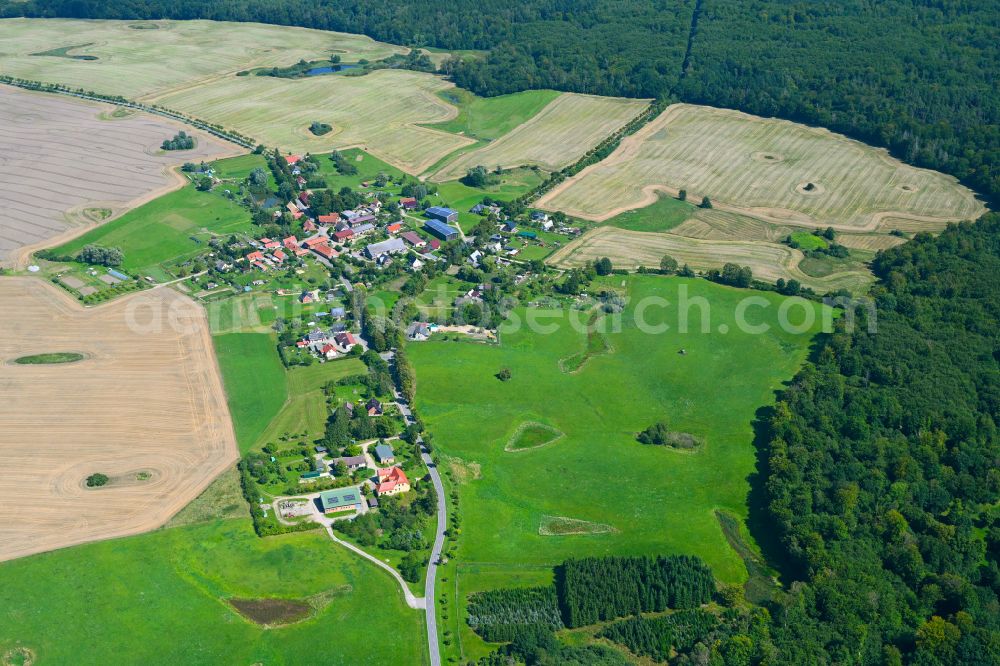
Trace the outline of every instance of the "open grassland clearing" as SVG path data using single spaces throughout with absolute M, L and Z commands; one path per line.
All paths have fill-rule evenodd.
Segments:
M 197 130 L 185 129 L 197 139 L 195 149 L 162 153 L 158 146 L 181 128 L 180 124 L 147 114 L 136 114 L 113 122 L 102 120 L 99 115 L 115 107 L 53 95 L 28 92 L 0 85 L 0 198 L 4 205 L 0 227 L 0 262 L 24 264 L 29 250 L 39 248 L 59 236 L 70 236 L 180 185 L 184 180 L 168 168 L 184 161 L 196 161 L 234 153 L 236 148 Z
M 97 92 L 134 98 L 157 94 L 253 67 L 288 66 L 301 60 L 323 59 L 337 53 L 345 63 L 363 58 L 374 60 L 406 52 L 405 48 L 377 42 L 365 36 L 292 27 L 245 23 L 202 21 L 125 21 L 38 19 L 0 19 L 0 43 L 4 44 L 0 58 L 0 71 L 16 77 L 52 83 L 61 83 Z M 68 49 L 63 55 L 31 55 Z M 72 55 L 90 55 L 94 60 L 75 60 Z
M 127 662 L 202 664 L 306 664 L 321 661 L 340 664 L 426 664 L 423 613 L 407 608 L 397 584 L 382 570 L 334 543 L 322 532 L 288 534 L 264 539 L 256 537 L 247 518 L 168 529 L 137 537 L 83 546 L 0 564 L 0 654 L 15 643 L 29 648 L 41 663 L 105 664 Z M 309 606 L 309 611 L 296 623 L 268 629 L 242 616 L 231 604 L 238 599 L 263 605 L 268 600 Z M 392 636 L 391 649 L 376 649 L 372 636 Z M 321 640 L 336 627 L 336 640 Z
M 4 335 L 0 337 L 0 383 L 6 388 L 0 406 L 0 462 L 6 472 L 0 482 L 0 560 L 90 541 L 132 534 L 156 528 L 168 520 L 237 458 L 236 444 L 203 312 L 193 301 L 166 289 L 137 295 L 86 311 L 57 289 L 34 278 L 6 278 L 0 281 L 0 309 L 4 314 Z M 86 356 L 81 362 L 53 365 L 16 365 L 14 358 L 70 348 Z M 86 477 L 101 472 L 111 479 L 106 487 L 86 488 Z
M 563 93 L 526 121 L 481 148 L 464 153 L 433 174 L 432 179 L 436 181 L 452 180 L 463 176 L 469 168 L 481 165 L 489 169 L 533 165 L 549 171 L 555 171 L 575 162 L 592 148 L 626 124 L 648 105 L 648 100 L 641 100 Z
M 149 202 L 54 249 L 56 255 L 74 255 L 87 245 L 92 244 L 107 248 L 119 247 L 125 255 L 120 269 L 137 277 L 150 276 L 159 281 L 166 281 L 170 276 L 167 264 L 181 262 L 203 252 L 213 237 L 252 230 L 252 222 L 247 211 L 218 192 L 200 192 L 191 184 Z
M 922 220 L 940 230 L 947 222 L 974 218 L 985 209 L 972 193 L 944 174 L 908 166 L 890 157 L 887 153 L 822 129 L 813 128 L 782 120 L 766 119 L 738 112 L 684 104 L 673 105 L 631 137 L 626 138 L 614 153 L 543 196 L 537 205 L 593 220 L 604 220 L 624 210 L 652 203 L 660 191 L 672 194 L 683 188 L 694 202 L 708 195 L 717 206 L 744 212 L 775 223 L 812 227 L 829 225 L 844 231 L 870 231 L 879 229 L 885 216 Z
M 553 265 L 564 268 L 577 267 L 607 256 L 617 268 L 635 269 L 641 266 L 656 268 L 665 254 L 673 257 L 682 266 L 686 264 L 696 270 L 721 269 L 726 262 L 751 267 L 754 277 L 772 283 L 780 279 L 793 279 L 821 293 L 844 288 L 860 294 L 874 279 L 870 272 L 853 264 L 839 264 L 836 270 L 818 276 L 804 267 L 804 255 L 800 251 L 782 244 L 754 241 L 706 240 L 684 237 L 671 233 L 650 233 L 621 230 L 610 227 L 601 227 L 588 233 L 552 254 L 548 260 Z
M 458 492 L 462 531 L 457 559 L 439 574 L 452 614 L 440 622 L 455 634 L 465 658 L 478 658 L 489 649 L 464 623 L 465 598 L 473 592 L 501 587 L 550 584 L 553 565 L 568 557 L 614 554 L 690 553 L 702 556 L 725 583 L 743 581 L 747 574 L 740 556 L 729 547 L 713 511 L 721 507 L 744 520 L 754 456 L 752 422 L 757 409 L 774 401 L 773 391 L 794 374 L 806 356 L 812 334 L 797 335 L 774 328 L 782 296 L 760 293 L 769 303 L 751 323 L 769 323 L 774 329 L 762 335 L 743 334 L 733 325 L 738 301 L 755 293 L 723 287 L 698 279 L 633 276 L 625 278 L 630 302 L 623 316 L 621 331 L 606 333 L 616 352 L 593 357 L 578 373 L 564 373 L 558 362 L 586 345 L 586 335 L 559 318 L 540 318 L 543 323 L 559 322 L 556 332 L 503 331 L 499 347 L 432 340 L 407 349 L 418 376 L 417 404 Z M 676 306 L 647 310 L 648 323 L 671 325 L 666 333 L 651 336 L 637 329 L 634 306 L 644 297 L 658 296 L 676 305 L 681 285 L 691 299 L 704 298 L 710 303 L 710 333 L 680 333 Z M 672 428 L 703 437 L 708 445 L 694 453 L 638 444 L 635 433 L 662 419 Z M 566 436 L 539 448 L 508 452 L 504 446 L 527 418 L 553 426 Z M 797 324 L 805 308 L 820 312 L 820 306 L 802 301 L 791 318 Z M 511 368 L 511 380 L 503 383 L 493 376 L 502 367 Z M 617 277 L 594 288 L 615 288 L 623 278 Z M 701 315 L 696 306 L 689 315 L 695 330 Z M 525 310 L 514 311 L 524 321 Z
M 419 72 L 385 69 L 362 76 L 322 76 L 293 79 L 253 76 L 224 78 L 202 86 L 196 86 L 156 98 L 156 103 L 239 131 L 265 144 L 286 151 L 318 153 L 348 147 L 360 147 L 409 173 L 419 173 L 452 151 L 471 143 L 472 139 L 423 126 L 455 118 L 458 110 L 436 94 L 453 86 L 440 78 Z M 333 127 L 332 132 L 316 137 L 307 129 L 313 121 L 325 122 Z
M 456 134 L 460 134 L 481 141 L 493 141 L 516 128 L 533 117 L 562 93 L 551 90 L 531 90 L 493 97 L 480 97 L 469 91 L 459 88 L 452 88 L 438 93 L 440 97 L 449 103 L 458 107 L 459 111 L 456 117 L 448 121 L 434 125 L 436 129 Z
M 477 464 L 482 476 L 458 485 L 462 515 L 460 561 L 518 564 L 556 563 L 567 557 L 611 553 L 694 553 L 706 559 L 720 578 L 733 582 L 746 577 L 739 557 L 728 548 L 712 511 L 719 506 L 745 517 L 746 477 L 753 470 L 752 423 L 756 409 L 773 401 L 773 393 L 803 362 L 812 335 L 781 331 L 775 326 L 780 295 L 760 294 L 770 305 L 756 310 L 753 323 L 769 323 L 772 330 L 759 336 L 742 333 L 734 324 L 736 304 L 749 293 L 694 279 L 633 276 L 627 279 L 631 302 L 623 316 L 621 330 L 606 333 L 616 352 L 594 357 L 576 373 L 563 373 L 558 362 L 581 348 L 587 335 L 568 324 L 569 311 L 543 321 L 557 325 L 551 334 L 503 330 L 499 347 L 432 340 L 408 349 L 418 377 L 417 407 L 435 438 L 435 450 L 452 459 Z M 639 331 L 634 307 L 643 297 L 658 296 L 676 304 L 680 287 L 710 303 L 710 332 L 679 333 L 677 309 L 650 308 L 644 315 L 649 324 L 670 324 L 668 332 L 656 336 Z M 636 443 L 635 433 L 665 418 L 675 430 L 694 433 L 709 444 L 694 455 Z M 558 516 L 612 526 L 618 533 L 590 534 L 583 540 L 538 535 L 543 516 Z M 506 445 L 528 418 L 565 434 L 544 446 L 518 451 L 506 451 Z M 819 306 L 801 300 L 796 312 L 819 312 Z M 503 367 L 511 369 L 511 381 L 501 382 L 494 375 Z M 637 479 L 624 479 L 621 469 L 644 470 Z M 524 322 L 525 309 L 514 312 Z

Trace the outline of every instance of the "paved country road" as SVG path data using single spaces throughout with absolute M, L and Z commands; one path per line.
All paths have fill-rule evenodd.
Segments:
M 429 452 L 424 445 L 422 437 L 418 436 L 417 443 L 420 447 L 421 456 L 426 465 L 435 488 L 437 499 L 437 526 L 426 576 L 424 596 L 428 645 L 431 666 L 441 666 L 441 659 L 436 618 L 436 603 L 435 588 L 437 569 L 441 558 L 447 526 L 446 503 L 443 485 L 439 472 Z M 394 396 L 396 404 L 407 425 L 415 423 L 411 410 L 397 388 L 394 388 Z M 380 354 L 384 359 L 393 363 L 396 355 L 390 351 Z

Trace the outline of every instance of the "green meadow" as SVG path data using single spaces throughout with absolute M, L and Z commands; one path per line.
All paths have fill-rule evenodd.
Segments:
M 459 107 L 459 114 L 452 120 L 428 126 L 440 130 L 463 135 L 483 141 L 488 141 L 497 139 L 531 118 L 561 93 L 550 90 L 533 90 L 487 98 L 481 97 L 463 89 L 452 88 L 438 93 L 439 97 Z
M 691 203 L 680 201 L 675 198 L 661 194 L 654 204 L 625 212 L 606 220 L 603 224 L 633 231 L 652 232 L 661 232 L 670 230 L 679 225 L 691 216 L 696 209 Z
M 242 452 L 246 452 L 257 440 L 286 403 L 288 392 L 285 371 L 277 354 L 275 337 L 271 334 L 257 333 L 229 333 L 212 336 L 223 379 L 238 444 Z
M 237 204 L 216 193 L 200 192 L 191 184 L 139 207 L 106 224 L 100 226 L 78 238 L 54 249 L 55 254 L 71 256 L 88 244 L 121 248 L 124 254 L 123 270 L 139 277 L 150 275 L 159 280 L 165 280 L 169 277 L 160 265 L 166 262 L 177 262 L 204 252 L 209 240 L 215 236 L 249 231 L 252 225 L 249 214 Z
M 316 363 L 307 367 L 294 367 L 286 371 L 287 389 L 287 401 L 266 427 L 257 439 L 255 448 L 259 448 L 270 442 L 277 442 L 282 435 L 293 433 L 305 433 L 303 441 L 310 442 L 322 436 L 329 413 L 322 387 L 330 381 L 336 381 L 351 375 L 365 375 L 368 369 L 358 358 L 344 358 L 324 363 Z
M 511 170 L 503 174 L 499 183 L 483 189 L 470 187 L 458 181 L 450 181 L 438 184 L 438 197 L 431 198 L 435 205 L 449 206 L 459 212 L 459 224 L 464 231 L 469 231 L 481 221 L 482 217 L 469 212 L 472 207 L 481 202 L 485 196 L 498 201 L 508 201 L 514 199 L 535 187 L 542 181 L 543 177 L 541 173 L 528 168 Z
M 825 238 L 809 232 L 801 231 L 790 233 L 791 239 L 799 249 L 806 251 L 829 248 L 829 243 Z
M 569 325 L 569 315 L 586 322 L 585 315 L 568 309 L 542 321 L 554 328 L 550 334 L 502 330 L 500 346 L 433 340 L 408 347 L 418 378 L 417 407 L 434 436 L 435 450 L 447 459 L 481 470 L 458 484 L 463 522 L 459 561 L 500 564 L 516 570 L 525 565 L 554 564 L 568 557 L 614 553 L 693 553 L 705 558 L 722 581 L 739 582 L 748 575 L 738 555 L 728 545 L 713 512 L 718 508 L 746 517 L 747 478 L 754 466 L 752 423 L 756 409 L 773 401 L 775 392 L 802 364 L 818 323 L 805 334 L 786 333 L 773 327 L 783 298 L 775 294 L 741 291 L 695 279 L 614 276 L 614 286 L 627 288 L 630 303 L 622 317 L 621 331 L 606 333 L 607 351 L 591 356 L 574 372 L 564 372 L 559 361 L 577 355 L 588 346 L 586 334 Z M 638 330 L 635 306 L 647 296 L 678 302 L 680 289 L 710 305 L 710 333 L 679 333 L 677 308 L 649 307 L 642 316 L 652 325 L 669 324 L 668 331 L 654 335 Z M 638 444 L 635 433 L 662 419 L 675 431 L 692 433 L 706 442 L 696 453 Z M 568 536 L 541 536 L 538 531 L 544 515 L 611 525 L 614 533 Z M 525 423 L 539 423 L 566 435 L 538 448 L 509 451 L 504 447 Z M 770 333 L 755 335 L 736 330 L 734 311 L 741 299 L 750 296 L 763 300 L 747 311 L 747 322 L 772 324 Z M 803 308 L 816 315 L 820 307 L 803 301 L 789 315 L 802 317 Z M 511 369 L 512 378 L 504 383 L 493 376 L 503 367 Z M 541 313 L 515 309 L 514 319 Z M 701 307 L 690 308 L 692 320 L 700 320 Z
M 0 564 L 0 654 L 17 645 L 30 650 L 37 664 L 175 663 L 180 664 L 266 664 L 349 663 L 379 665 L 426 664 L 423 613 L 407 608 L 397 585 L 386 573 L 330 541 L 324 532 L 305 532 L 261 539 L 255 536 L 248 518 L 161 530 L 139 536 L 84 545 Z M 310 617 L 293 625 L 266 629 L 240 616 L 226 600 L 273 598 L 308 602 L 312 609 Z

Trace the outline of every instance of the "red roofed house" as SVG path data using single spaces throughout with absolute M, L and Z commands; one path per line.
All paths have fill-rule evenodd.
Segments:
M 320 236 L 314 236 L 303 241 L 302 245 L 308 249 L 312 249 L 316 246 L 326 244 L 328 240 L 326 237 Z
M 308 255 L 309 251 L 304 248 L 298 247 L 293 250 L 293 251 L 296 257 L 300 257 Z
M 303 158 L 299 155 L 290 155 L 285 157 L 287 164 L 291 165 L 295 164 Z
M 346 229 L 339 231 L 335 232 L 334 237 L 337 240 L 342 242 L 354 235 L 354 231 L 351 229 Z
M 303 223 L 303 230 L 307 232 L 316 231 L 318 227 L 312 219 L 307 219 L 305 223 Z
M 289 250 L 293 251 L 299 246 L 297 238 L 293 235 L 283 239 L 282 243 L 285 248 Z
M 264 257 L 263 253 L 259 251 L 255 251 L 246 255 L 246 259 L 251 262 L 263 261 Z
M 298 199 L 300 202 L 308 206 L 311 193 L 309 190 L 307 190 L 299 194 Z
M 272 250 L 277 249 L 281 247 L 281 243 L 279 241 L 268 239 L 262 239 L 264 242 L 264 248 L 268 250 Z
M 324 357 L 329 360 L 335 358 L 337 355 L 337 351 L 335 347 L 328 343 L 321 348 L 320 353 Z
M 408 492 L 410 488 L 409 480 L 401 468 L 397 467 L 386 468 L 378 469 L 378 483 L 376 487 L 376 491 L 379 496 L 392 495 Z
M 395 234 L 400 231 L 402 227 L 401 223 L 397 223 L 389 224 L 386 228 L 387 232 Z
M 441 246 L 441 241 L 437 239 L 431 239 L 429 242 L 429 246 L 432 250 L 436 250 L 440 248 Z
M 271 254 L 275 259 L 280 262 L 284 262 L 287 256 L 281 249 L 277 249 Z
M 345 350 L 349 350 L 358 343 L 356 339 L 350 332 L 343 332 L 336 335 L 334 339 L 339 346 Z
M 401 198 L 399 202 L 401 207 L 406 210 L 412 210 L 417 208 L 419 204 L 417 200 L 411 197 Z
M 311 249 L 314 253 L 323 258 L 329 260 L 335 258 L 339 253 L 327 244 L 321 244 L 313 247 Z
M 340 216 L 337 212 L 333 212 L 326 215 L 322 215 L 318 216 L 318 222 L 323 225 L 334 225 L 340 221 Z
M 401 234 L 400 235 L 401 238 L 415 247 L 423 247 L 427 242 L 413 231 L 408 231 Z

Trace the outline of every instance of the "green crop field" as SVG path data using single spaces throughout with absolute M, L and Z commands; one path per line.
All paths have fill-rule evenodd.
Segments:
M 163 530 L 140 536 L 80 546 L 0 564 L 0 654 L 18 645 L 29 650 L 37 664 L 179 663 L 186 664 L 262 664 L 349 663 L 382 665 L 427 663 L 423 613 L 406 608 L 397 584 L 386 573 L 330 541 L 322 530 L 260 539 L 254 535 L 248 519 L 238 519 Z M 312 607 L 311 617 L 295 624 L 265 630 L 232 610 L 228 598 L 273 598 L 304 601 Z M 391 637 L 391 649 L 386 649 L 376 637 Z
M 683 188 L 694 203 L 706 195 L 716 204 L 775 223 L 811 227 L 831 225 L 848 232 L 879 230 L 890 213 L 896 218 L 918 220 L 940 231 L 948 221 L 976 218 L 984 209 L 971 192 L 947 175 L 908 166 L 879 150 L 827 131 L 782 120 L 768 119 L 729 110 L 682 104 L 674 105 L 631 137 L 626 138 L 613 154 L 542 196 L 537 205 L 594 220 L 604 220 L 626 210 L 654 203 L 658 190 L 672 194 Z
M 425 126 L 454 118 L 458 110 L 438 97 L 437 93 L 453 87 L 441 78 L 419 72 L 385 69 L 362 76 L 333 75 L 290 79 L 256 76 L 231 76 L 157 97 L 156 103 L 239 131 L 267 145 L 286 151 L 319 153 L 341 148 L 359 147 L 410 173 L 419 173 L 443 157 L 474 140 Z M 314 120 L 333 125 L 333 131 L 316 137 L 307 129 Z
M 160 266 L 164 262 L 181 260 L 202 253 L 211 237 L 250 230 L 252 225 L 248 213 L 238 205 L 215 193 L 199 192 L 192 184 L 145 204 L 108 223 L 101 225 L 76 239 L 54 249 L 57 254 L 74 254 L 88 244 L 121 248 L 124 254 L 123 270 L 139 277 L 150 275 L 161 280 L 168 278 Z
M 241 451 L 248 450 L 282 408 L 288 396 L 288 391 L 285 372 L 276 351 L 276 340 L 273 335 L 258 333 L 229 333 L 212 336 L 221 371 L 237 438 Z
M 828 241 L 824 238 L 808 232 L 799 231 L 790 234 L 791 240 L 798 245 L 799 248 L 805 251 L 826 248 L 829 246 Z
M 573 311 L 539 321 L 557 325 L 551 334 L 501 331 L 501 346 L 431 341 L 408 348 L 418 376 L 417 404 L 442 457 L 479 468 L 479 476 L 459 485 L 463 527 L 459 559 L 466 563 L 505 563 L 515 570 L 523 564 L 555 563 L 569 556 L 608 553 L 693 553 L 704 557 L 723 581 L 739 581 L 747 577 L 740 558 L 728 546 L 712 511 L 721 508 L 746 517 L 747 477 L 754 465 L 752 420 L 756 409 L 773 401 L 774 391 L 800 367 L 818 323 L 820 306 L 798 300 L 788 316 L 797 325 L 807 311 L 816 315 L 816 325 L 801 335 L 776 328 L 782 296 L 737 290 L 700 280 L 644 276 L 616 277 L 607 283 L 615 289 L 624 281 L 632 304 L 623 316 L 622 330 L 606 335 L 610 350 L 591 356 L 578 371 L 567 373 L 559 363 L 585 349 L 586 337 L 567 323 Z M 681 289 L 710 306 L 710 332 L 679 333 L 676 306 L 666 310 L 655 302 L 643 315 L 650 324 L 671 326 L 665 334 L 648 334 L 638 330 L 635 304 L 651 296 L 678 303 Z M 634 434 L 658 420 L 666 420 L 672 429 L 702 437 L 706 445 L 694 453 L 638 444 Z M 609 525 L 617 532 L 574 537 L 540 536 L 542 516 L 556 516 Z M 527 422 L 539 423 L 566 434 L 552 443 L 529 450 L 505 451 L 513 435 Z M 740 331 L 734 323 L 737 303 L 750 295 L 766 307 L 749 307 L 747 323 L 769 323 L 772 331 L 757 335 Z M 503 383 L 493 376 L 502 367 L 511 368 L 512 380 Z M 701 307 L 691 308 L 693 329 L 700 325 Z M 523 320 L 527 311 L 518 309 L 514 315 Z
M 494 97 L 485 98 L 460 88 L 455 88 L 438 93 L 445 101 L 459 108 L 458 116 L 451 120 L 434 125 L 436 129 L 466 136 L 483 141 L 492 141 L 511 131 L 534 116 L 561 94 L 551 90 L 532 90 Z
M 322 59 L 338 53 L 346 63 L 362 58 L 374 60 L 407 51 L 401 47 L 376 42 L 365 36 L 272 25 L 202 21 L 113 21 L 46 19 L 0 19 L 0 43 L 4 44 L 0 59 L 0 72 L 31 80 L 68 84 L 97 92 L 134 98 L 164 92 L 253 67 L 292 65 L 302 59 Z M 68 48 L 66 55 L 33 55 Z M 70 55 L 90 55 L 96 60 L 75 60 Z
M 498 166 L 505 168 L 534 165 L 550 171 L 555 171 L 576 161 L 588 151 L 640 113 L 648 104 L 647 100 L 601 97 L 569 93 L 564 93 L 552 101 L 528 120 L 482 148 L 463 153 L 433 174 L 432 180 L 445 181 L 461 177 L 470 168 L 479 165 L 492 169 Z

